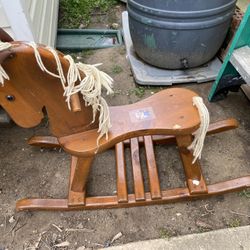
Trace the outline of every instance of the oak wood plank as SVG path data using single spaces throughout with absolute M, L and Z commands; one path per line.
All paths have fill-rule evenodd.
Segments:
M 161 199 L 161 194 L 160 183 L 157 169 L 154 151 L 152 137 L 150 136 L 145 136 L 144 139 L 145 148 L 146 152 L 146 156 L 148 172 L 150 187 L 150 188 L 152 199 Z
M 115 145 L 116 155 L 116 160 L 117 178 L 117 198 L 119 203 L 124 203 L 128 202 L 127 182 L 126 177 L 126 167 L 125 162 L 124 145 L 123 143 L 119 143 Z
M 132 167 L 134 183 L 134 188 L 136 201 L 141 201 L 145 200 L 145 194 L 144 187 L 143 178 L 140 161 L 139 148 L 139 143 L 138 138 L 132 138 L 130 141 L 131 149 Z

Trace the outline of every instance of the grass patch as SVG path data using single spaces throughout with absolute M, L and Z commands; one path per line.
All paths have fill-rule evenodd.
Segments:
M 83 58 L 84 59 L 85 59 L 95 54 L 95 50 L 94 50 L 88 49 L 90 50 L 86 50 L 82 51 L 81 55 Z
M 228 226 L 231 228 L 240 227 L 241 226 L 241 222 L 240 219 L 236 218 L 234 220 L 233 218 L 230 222 L 229 220 Z
M 91 14 L 95 12 L 107 12 L 113 5 L 117 4 L 117 0 L 60 0 L 59 18 L 59 22 L 58 24 L 59 28 L 79 28 L 80 25 L 87 27 L 90 21 Z
M 95 50 L 84 50 L 80 52 L 75 52 L 69 51 L 64 54 L 67 54 L 71 55 L 75 62 L 83 62 L 91 56 L 95 54 Z
M 127 48 L 124 47 L 120 48 L 119 52 L 121 56 L 122 55 L 126 55 L 126 49 Z
M 128 95 L 132 95 L 133 94 L 139 98 L 143 98 L 146 93 L 146 91 L 152 95 L 162 90 L 162 88 L 156 87 L 143 86 L 139 86 L 132 89 L 129 89 L 128 94 Z
M 170 239 L 171 237 L 171 233 L 165 228 L 160 228 L 159 230 L 159 234 L 160 238 L 165 239 Z
M 129 95 L 134 94 L 138 97 L 141 98 L 145 95 L 145 88 L 143 87 L 137 87 L 129 90 Z
M 115 65 L 114 67 L 113 65 L 112 72 L 114 74 L 121 74 L 119 73 L 123 72 L 123 70 L 121 66 L 117 65 Z
M 249 190 L 246 189 L 242 191 L 239 193 L 240 198 L 241 197 L 250 198 L 250 190 L 248 189 Z

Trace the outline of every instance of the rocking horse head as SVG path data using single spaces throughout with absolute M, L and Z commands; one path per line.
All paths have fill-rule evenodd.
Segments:
M 107 121 L 103 112 L 107 114 L 108 111 L 105 100 L 100 96 L 102 83 L 99 82 L 102 75 L 108 91 L 112 92 L 108 85 L 112 83 L 106 74 L 99 71 L 94 67 L 92 68 L 82 64 L 75 64 L 71 57 L 63 55 L 50 48 L 42 46 L 37 46 L 33 43 L 11 42 L 9 49 L 0 51 L 0 62 L 4 71 L 7 76 L 0 90 L 0 104 L 17 124 L 23 127 L 32 127 L 38 125 L 44 116 L 46 111 L 48 115 L 52 134 L 58 137 L 69 135 L 98 127 L 98 123 L 93 121 L 93 115 L 99 115 L 99 126 Z M 78 97 L 78 92 L 83 93 L 83 98 Z M 96 79 L 92 75 L 92 71 L 97 73 Z M 95 80 L 99 81 L 97 86 Z

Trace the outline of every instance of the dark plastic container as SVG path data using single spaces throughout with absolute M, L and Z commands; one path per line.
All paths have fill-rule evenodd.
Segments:
M 236 0 L 128 0 L 128 7 L 130 31 L 136 53 L 146 62 L 158 67 L 170 69 L 179 69 L 196 67 L 206 63 L 212 59 L 217 53 L 223 42 L 230 26 L 231 19 L 235 9 L 236 4 Z

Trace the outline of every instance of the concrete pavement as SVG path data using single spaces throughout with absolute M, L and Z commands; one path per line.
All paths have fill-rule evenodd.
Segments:
M 250 250 L 250 226 L 226 229 L 214 231 L 198 234 L 187 235 L 173 238 L 169 239 L 160 239 L 145 241 L 136 242 L 118 246 L 107 248 L 110 250 L 165 250 L 165 249 L 170 250 Z

